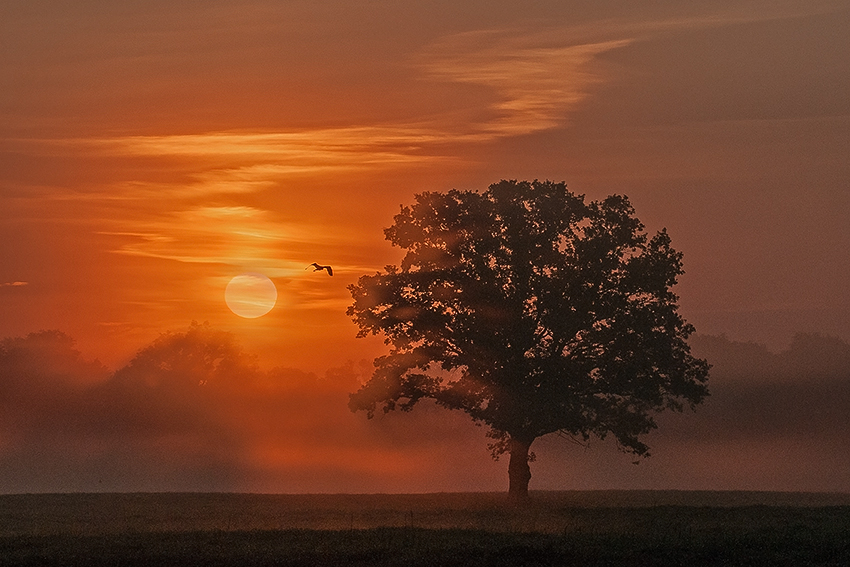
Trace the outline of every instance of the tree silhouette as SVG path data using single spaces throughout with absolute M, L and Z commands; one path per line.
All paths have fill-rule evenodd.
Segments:
M 244 352 L 231 333 L 212 328 L 208 323 L 200 324 L 194 321 L 185 333 L 170 332 L 163 334 L 146 347 L 142 348 L 128 364 L 115 373 L 113 381 L 119 384 L 143 386 L 147 388 L 172 389 L 195 389 L 199 386 L 220 387 L 237 379 L 244 384 L 259 372 L 256 360 Z
M 564 183 L 500 181 L 483 193 L 468 191 L 430 192 L 417 195 L 413 207 L 403 207 L 385 233 L 387 240 L 407 251 L 400 267 L 390 266 L 349 286 L 354 302 L 346 312 L 359 327 L 358 337 L 383 334 L 390 353 L 376 359 L 373 377 L 349 398 L 352 411 L 365 410 L 371 418 L 377 408 L 409 410 L 419 401 L 429 397 L 445 408 L 464 410 L 475 422 L 489 425 L 493 457 L 509 452 L 509 494 L 523 499 L 528 496 L 530 445 L 537 438 L 557 431 L 580 439 L 613 435 L 623 451 L 646 456 L 649 448 L 638 438 L 656 427 L 653 414 L 666 408 L 680 411 L 686 403 L 692 408 L 707 395 L 708 362 L 692 356 L 686 340 L 694 329 L 678 313 L 677 297 L 671 290 L 682 271 L 682 255 L 673 249 L 665 230 L 648 239 L 627 198 L 615 195 L 586 203 L 583 196 L 571 193 Z
M 70 336 L 57 330 L 42 330 L 23 337 L 12 337 L 0 339 L 0 436 L 4 441 L 4 447 L 29 439 L 40 431 L 48 429 L 67 431 L 80 424 L 79 414 L 92 388 L 108 379 L 111 371 L 97 360 L 88 360 L 76 349 L 75 342 Z

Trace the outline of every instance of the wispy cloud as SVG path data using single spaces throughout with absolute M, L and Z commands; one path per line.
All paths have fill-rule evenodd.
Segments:
M 596 55 L 630 44 L 630 40 L 623 39 L 576 45 L 551 45 L 551 38 L 534 35 L 512 37 L 503 32 L 492 31 L 457 34 L 438 42 L 422 54 L 422 66 L 428 78 L 483 86 L 493 89 L 495 100 L 492 105 L 493 118 L 472 126 L 472 130 L 493 137 L 520 135 L 554 127 L 562 123 L 571 110 L 588 96 L 592 86 L 605 78 L 592 69 L 590 64 Z M 541 45 L 542 40 L 548 40 L 549 45 Z
M 91 162 L 90 171 L 107 171 L 71 188 L 39 192 L 40 208 L 46 200 L 57 200 L 55 210 L 68 210 L 65 201 L 78 202 L 76 218 L 88 218 L 98 234 L 109 237 L 111 249 L 120 255 L 166 260 L 199 266 L 211 286 L 234 270 L 260 271 L 274 278 L 293 279 L 290 294 L 300 293 L 305 305 L 340 308 L 340 290 L 315 285 L 299 287 L 309 256 L 339 249 L 344 243 L 347 255 L 331 260 L 338 275 L 368 271 L 363 258 L 351 251 L 351 234 L 319 216 L 292 214 L 310 211 L 309 198 L 291 194 L 327 179 L 347 179 L 361 174 L 424 166 L 463 167 L 465 147 L 557 126 L 603 77 L 592 70 L 595 55 L 627 43 L 623 40 L 574 45 L 533 34 L 502 31 L 463 34 L 438 41 L 411 61 L 425 80 L 479 85 L 492 89 L 492 108 L 463 120 L 447 119 L 455 111 L 450 108 L 426 117 L 366 124 L 284 131 L 217 131 L 188 134 L 135 135 L 56 139 L 5 140 L 28 154 Z
M 20 287 L 29 285 L 29 282 L 21 281 L 15 281 L 11 282 L 8 282 L 0 283 L 0 287 Z
M 188 199 L 257 193 L 274 187 L 278 184 L 324 175 L 363 172 L 431 163 L 451 163 L 458 158 L 433 151 L 433 146 L 446 143 L 446 133 L 429 126 L 401 124 L 380 125 L 269 132 L 211 132 L 194 134 L 45 139 L 6 139 L 2 141 L 31 155 L 105 160 L 129 159 L 159 160 L 153 166 L 146 161 L 145 170 L 173 171 L 172 180 L 163 181 L 163 176 L 139 174 L 139 169 L 132 170 L 136 178 L 111 181 L 107 186 L 92 185 L 75 191 L 56 191 L 53 198 L 64 200 L 92 200 L 108 202 L 156 199 Z
M 791 1 L 765 2 L 742 2 L 723 9 L 703 9 L 683 4 L 679 12 L 667 10 L 654 16 L 645 13 L 641 18 L 625 16 L 587 23 L 544 27 L 533 30 L 502 29 L 470 31 L 444 37 L 419 53 L 417 64 L 427 79 L 475 85 L 491 89 L 493 95 L 489 118 L 467 123 L 463 132 L 454 132 L 469 141 L 485 141 L 489 139 L 527 134 L 556 127 L 565 123 L 582 102 L 592 95 L 594 89 L 612 78 L 596 61 L 601 54 L 667 33 L 781 19 L 792 19 L 839 10 L 842 3 L 832 0 L 820 0 L 803 4 Z
M 256 269 L 264 269 L 269 275 L 278 276 L 288 275 L 294 269 L 303 269 L 302 262 L 288 262 L 281 259 L 282 251 L 308 238 L 311 233 L 309 227 L 277 221 L 269 211 L 247 206 L 202 206 L 172 212 L 153 219 L 137 221 L 132 231 L 104 231 L 101 233 L 121 237 L 127 241 L 115 251 L 124 254 L 165 259 L 188 263 L 219 264 L 234 266 L 252 266 Z
M 564 34 L 518 32 L 505 30 L 472 32 L 446 37 L 426 48 L 411 63 L 420 70 L 423 80 L 479 85 L 492 90 L 492 104 L 482 113 L 459 120 L 452 107 L 426 117 L 378 123 L 284 131 L 216 131 L 191 134 L 136 135 L 84 138 L 5 140 L 20 151 L 49 156 L 105 160 L 128 159 L 162 160 L 152 166 L 175 173 L 171 177 L 140 174 L 138 168 L 133 170 L 134 179 L 113 180 L 103 187 L 92 186 L 58 195 L 61 199 L 120 201 L 156 198 L 181 199 L 245 195 L 273 189 L 276 184 L 324 175 L 394 169 L 427 164 L 462 165 L 463 146 L 542 130 L 560 125 L 577 104 L 587 97 L 593 86 L 606 78 L 591 65 L 598 54 L 629 44 L 629 39 L 568 44 Z
M 235 131 L 188 134 L 137 135 L 21 141 L 14 146 L 45 155 L 102 161 L 108 164 L 140 162 L 111 179 L 99 179 L 70 191 L 56 190 L 53 199 L 85 201 L 100 221 L 99 234 L 116 236 L 115 251 L 121 254 L 201 264 L 216 264 L 266 270 L 272 276 L 285 277 L 304 267 L 295 250 L 331 248 L 335 242 L 350 242 L 350 235 L 336 234 L 319 219 L 292 220 L 292 216 L 274 213 L 282 199 L 274 194 L 282 188 L 341 175 L 427 165 L 463 165 L 463 147 L 558 126 L 604 76 L 592 68 L 596 55 L 628 44 L 628 39 L 568 45 L 563 38 L 544 34 L 498 31 L 468 33 L 447 37 L 428 47 L 412 62 L 427 80 L 479 85 L 493 90 L 491 108 L 465 120 L 447 120 L 453 109 L 417 120 L 284 131 Z M 343 274 L 347 267 L 337 264 L 334 268 Z
M 292 156 L 315 163 L 336 162 L 339 152 L 371 152 L 377 158 L 373 161 L 381 161 L 380 157 L 397 155 L 397 151 L 386 151 L 379 148 L 393 146 L 400 142 L 417 142 L 428 141 L 429 137 L 419 132 L 400 128 L 362 127 L 349 127 L 286 132 L 226 132 L 192 135 L 150 136 L 131 136 L 104 140 L 103 143 L 114 143 L 122 146 L 132 153 L 187 155 L 237 155 L 241 160 L 249 156 Z M 398 158 L 391 157 L 390 162 Z
M 258 176 L 268 176 L 372 168 L 442 158 L 420 153 L 425 146 L 441 139 L 441 132 L 404 125 L 380 125 L 374 126 L 318 129 L 284 132 L 215 132 L 186 135 L 132 136 L 79 140 L 73 141 L 110 154 L 137 156 L 155 156 L 178 157 L 206 160 L 211 172 L 226 172 L 231 179 L 252 180 Z

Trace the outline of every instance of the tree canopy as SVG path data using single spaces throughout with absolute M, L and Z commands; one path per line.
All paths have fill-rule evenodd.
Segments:
M 426 397 L 447 408 L 461 410 L 490 428 L 494 456 L 510 451 L 511 493 L 527 495 L 529 448 L 534 439 L 557 431 L 579 438 L 614 436 L 623 450 L 639 455 L 649 454 L 640 437 L 657 426 L 652 414 L 667 408 L 695 407 L 707 394 L 708 363 L 692 356 L 686 339 L 695 330 L 678 314 L 678 298 L 671 290 L 682 270 L 682 254 L 674 250 L 665 229 L 648 238 L 627 197 L 616 195 L 590 202 L 568 190 L 564 183 L 501 181 L 482 193 L 471 191 L 428 192 L 416 195 L 413 206 L 404 206 L 384 234 L 391 243 L 407 251 L 399 267 L 392 265 L 349 286 L 354 301 L 347 312 L 359 327 L 358 336 L 383 335 L 390 352 L 376 359 L 373 377 L 350 397 L 350 407 L 372 416 L 377 408 L 407 410 Z

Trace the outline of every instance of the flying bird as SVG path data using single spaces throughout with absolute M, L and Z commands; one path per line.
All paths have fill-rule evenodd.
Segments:
M 333 276 L 333 270 L 331 266 L 325 265 L 318 265 L 320 264 L 313 262 L 315 263 L 310 264 L 305 270 L 312 266 L 314 267 L 314 272 L 317 271 L 326 270 L 330 276 Z

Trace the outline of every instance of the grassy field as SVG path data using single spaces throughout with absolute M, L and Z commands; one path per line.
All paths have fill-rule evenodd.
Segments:
M 564 565 L 850 565 L 850 495 L 745 492 L 603 491 L 533 493 L 530 505 L 514 507 L 504 494 L 338 495 L 171 494 L 73 494 L 0 496 L 0 565 Z

